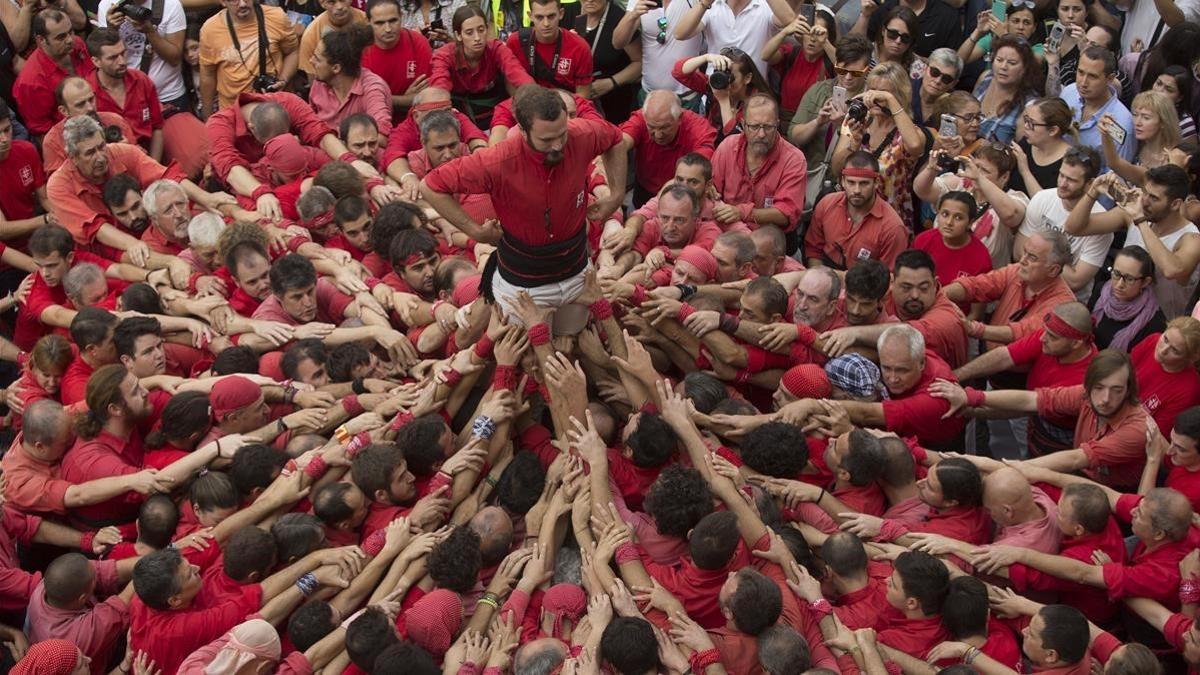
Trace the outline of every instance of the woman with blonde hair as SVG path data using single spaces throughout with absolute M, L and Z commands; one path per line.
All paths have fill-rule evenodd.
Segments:
M 831 163 L 832 175 L 840 174 L 850 154 L 858 150 L 867 150 L 879 160 L 881 188 L 884 197 L 897 211 L 910 229 L 915 228 L 916 214 L 911 185 L 917 162 L 932 146 L 932 136 L 929 131 L 914 122 L 911 116 L 911 87 L 908 72 L 900 64 L 890 62 L 877 65 L 867 76 L 866 92 L 857 97 L 868 107 L 864 119 L 854 119 L 849 113 L 843 123 Z
M 1107 165 L 1121 178 L 1134 185 L 1141 186 L 1144 182 L 1147 169 L 1169 163 L 1169 151 L 1177 146 L 1180 140 L 1180 123 L 1174 102 L 1165 94 L 1153 90 L 1142 92 L 1135 96 L 1130 107 L 1133 118 L 1133 129 L 1127 131 L 1134 134 L 1137 144 L 1137 155 L 1133 163 L 1120 158 L 1109 132 L 1115 122 L 1110 114 L 1103 115 L 1099 122 L 1102 140 L 1102 147 Z
M 1020 190 L 1031 196 L 1042 190 L 1056 187 L 1062 159 L 1078 140 L 1078 131 L 1072 111 L 1060 97 L 1039 98 L 1026 106 L 1022 118 L 1023 136 L 1010 146 L 1016 160 L 1017 170 L 1010 181 L 1009 188 Z

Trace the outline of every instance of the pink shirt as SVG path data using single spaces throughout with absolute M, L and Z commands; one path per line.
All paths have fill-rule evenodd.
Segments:
M 212 642 L 193 652 L 178 668 L 177 675 L 204 675 L 206 669 L 228 643 L 232 637 L 227 633 Z M 277 675 L 311 675 L 312 667 L 302 652 L 292 650 L 271 672 Z M 248 618 L 259 618 L 256 616 Z
M 17 551 L 17 543 L 29 544 L 40 527 L 42 520 L 34 516 L 29 516 L 7 507 L 0 507 L 0 612 L 15 612 L 25 609 L 34 590 L 41 580 L 41 572 L 29 572 L 21 569 Z
M 353 302 L 353 298 L 341 292 L 330 282 L 322 278 L 316 282 L 316 299 L 318 307 L 316 321 L 338 325 L 344 320 L 344 313 L 347 307 Z M 295 326 L 301 323 L 294 318 L 284 310 L 278 297 L 272 294 L 263 301 L 255 311 L 252 318 L 258 320 L 277 321 L 288 325 Z
M 748 171 L 746 161 L 746 138 L 744 134 L 736 134 L 723 140 L 712 156 L 713 183 L 725 202 L 740 209 L 743 221 L 755 228 L 752 213 L 753 209 L 774 208 L 782 212 L 788 220 L 785 231 L 794 229 L 804 208 L 807 179 L 807 161 L 803 152 L 783 139 L 777 139 L 774 146 L 752 177 Z
M 624 520 L 632 527 L 639 545 L 648 557 L 658 564 L 674 566 L 689 552 L 688 541 L 659 533 L 654 519 L 646 513 L 639 511 L 633 511 L 628 508 L 619 488 L 610 475 L 610 484 L 613 502 Z
M 1015 525 L 999 528 L 994 543 L 1030 549 L 1049 554 L 1057 554 L 1060 548 L 1061 538 L 1061 531 L 1057 524 L 1057 503 L 1041 489 L 1033 487 L 1033 496 L 1036 503 L 1044 512 L 1044 517 L 1031 521 Z
M 381 135 L 388 136 L 392 129 L 392 93 L 387 83 L 378 75 L 364 67 L 353 84 L 345 100 L 339 100 L 337 95 L 329 85 L 324 82 L 315 79 L 311 86 L 309 100 L 318 118 L 332 129 L 338 129 L 345 118 L 358 113 L 364 113 L 374 119 Z
M 91 673 L 98 675 L 107 672 L 106 665 L 117 640 L 129 626 L 129 606 L 118 594 L 98 603 L 94 594 L 82 609 L 62 609 L 53 607 L 45 601 L 45 583 L 39 583 L 30 599 L 27 618 L 28 636 L 31 643 L 52 639 L 64 639 L 77 645 L 92 661 Z M 120 587 L 115 560 L 92 561 L 97 581 L 96 591 L 101 594 L 116 593 Z

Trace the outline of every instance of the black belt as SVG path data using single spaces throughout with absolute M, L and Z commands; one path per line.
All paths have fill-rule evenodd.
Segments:
M 580 227 L 577 233 L 566 240 L 535 246 L 524 243 L 505 233 L 497 246 L 498 272 L 505 281 L 515 286 L 529 288 L 558 282 L 571 278 L 585 269 L 588 261 L 587 250 L 587 227 Z

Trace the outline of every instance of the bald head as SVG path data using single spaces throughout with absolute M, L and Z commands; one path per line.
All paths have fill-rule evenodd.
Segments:
M 469 526 L 479 536 L 481 544 L 482 563 L 487 567 L 496 564 L 506 556 L 511 548 L 513 537 L 513 528 L 511 518 L 500 507 L 490 506 L 479 510 L 470 521 Z
M 414 103 L 418 104 L 435 102 L 450 101 L 451 97 L 450 92 L 442 88 L 434 87 L 428 87 L 418 93 L 414 98 Z
M 254 137 L 262 144 L 273 138 L 288 133 L 291 127 L 291 120 L 285 108 L 278 103 L 267 101 L 258 104 L 251 113 L 250 126 Z
M 56 99 L 59 107 L 59 111 L 66 119 L 81 115 L 94 113 L 96 109 L 94 92 L 90 84 L 84 78 L 71 76 L 63 79 L 56 88 Z
M 566 645 L 561 641 L 555 638 L 541 638 L 529 642 L 521 646 L 514 655 L 513 662 L 513 672 L 519 675 L 548 675 L 558 669 L 565 660 L 567 655 Z
M 1032 487 L 1028 480 L 1016 469 L 1007 467 L 987 475 L 984 480 L 984 504 L 996 522 L 1002 526 L 1012 525 L 1023 521 L 1019 519 L 1034 502 Z

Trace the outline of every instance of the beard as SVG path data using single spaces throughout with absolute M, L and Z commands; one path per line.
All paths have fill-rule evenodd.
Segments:
M 564 158 L 562 151 L 552 150 L 543 153 L 543 162 L 544 166 L 555 166 L 562 162 Z

